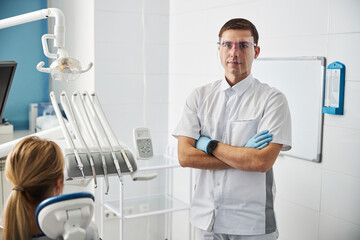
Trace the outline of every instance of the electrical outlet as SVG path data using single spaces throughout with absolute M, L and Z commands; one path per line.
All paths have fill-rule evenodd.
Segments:
M 105 208 L 104 213 L 105 220 L 109 220 L 118 218 L 118 217 L 115 213 L 108 209 L 106 209 Z

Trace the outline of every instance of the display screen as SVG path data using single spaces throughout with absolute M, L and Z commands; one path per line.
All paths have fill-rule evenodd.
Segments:
M 4 62 L 0 61 L 0 120 L 2 120 L 2 118 L 6 103 L 6 101 L 8 97 L 11 86 L 15 71 L 17 63 L 15 62 Z
M 137 132 L 138 138 L 145 138 L 149 136 L 149 135 L 147 130 L 138 130 Z

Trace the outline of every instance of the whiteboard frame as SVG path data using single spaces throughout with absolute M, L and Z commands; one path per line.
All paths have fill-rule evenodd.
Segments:
M 321 61 L 322 73 L 321 85 L 322 93 L 322 104 L 319 108 L 319 112 L 320 116 L 318 124 L 319 125 L 318 132 L 317 154 L 315 159 L 310 159 L 304 158 L 290 154 L 288 154 L 285 152 L 280 152 L 279 156 L 280 155 L 289 156 L 295 158 L 303 160 L 312 161 L 312 162 L 321 163 L 322 159 L 322 149 L 323 135 L 324 115 L 322 112 L 322 107 L 324 104 L 324 97 L 325 89 L 324 89 L 326 77 L 326 58 L 322 56 L 302 56 L 300 57 L 264 57 L 255 59 L 255 61 L 302 61 L 300 60 L 309 61 Z

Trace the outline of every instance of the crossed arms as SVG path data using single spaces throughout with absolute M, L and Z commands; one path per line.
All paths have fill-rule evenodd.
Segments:
M 235 147 L 219 142 L 216 148 L 213 152 L 213 157 L 195 147 L 196 140 L 192 138 L 183 136 L 178 136 L 178 150 L 179 162 L 182 167 L 188 167 L 201 169 L 216 170 L 234 168 L 246 171 L 263 172 L 267 172 L 273 165 L 282 147 L 282 144 L 271 143 L 266 147 L 260 150 L 247 147 Z

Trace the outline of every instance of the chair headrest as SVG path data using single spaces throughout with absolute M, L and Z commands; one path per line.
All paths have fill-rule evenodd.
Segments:
M 69 231 L 73 232 L 78 231 L 83 234 L 90 223 L 94 212 L 94 196 L 90 193 L 84 192 L 67 194 L 51 197 L 41 202 L 37 208 L 35 214 L 36 221 L 38 226 L 45 235 L 54 239 L 65 234 L 69 234 Z

